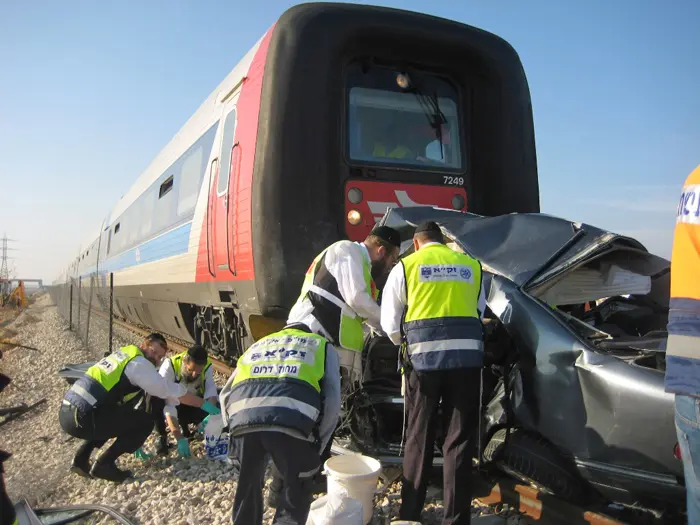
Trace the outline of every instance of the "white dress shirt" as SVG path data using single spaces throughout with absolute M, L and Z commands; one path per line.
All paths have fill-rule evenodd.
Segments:
M 213 367 L 210 365 L 205 374 L 205 390 L 203 398 L 206 399 L 219 397 L 213 375 Z M 171 360 L 166 358 L 160 367 L 159 374 L 168 381 L 175 382 L 176 378 L 174 369 Z M 177 418 L 177 407 L 179 403 L 178 399 L 170 397 L 166 399 L 165 407 L 163 411 L 164 415 L 169 415 L 174 418 Z M 184 387 L 187 392 L 197 395 L 196 391 L 200 381 L 199 378 L 195 381 L 190 383 L 181 380 L 179 384 Z
M 369 253 L 364 243 L 348 241 L 340 241 L 328 249 L 325 256 L 325 264 L 328 271 L 337 281 L 339 291 L 345 303 L 359 316 L 366 319 L 366 324 L 377 331 L 381 331 L 381 310 L 378 304 L 367 291 L 363 268 L 363 259 L 369 263 L 371 262 Z M 312 315 L 313 306 L 307 297 L 301 302 L 295 304 L 288 317 L 287 324 L 296 323 L 303 323 L 313 331 L 329 338 L 330 336 L 316 318 Z
M 134 385 L 140 388 L 149 395 L 165 399 L 177 399 L 185 395 L 187 391 L 184 386 L 168 380 L 159 374 L 155 366 L 149 361 L 145 357 L 137 356 L 128 363 L 124 369 L 124 373 L 129 381 Z
M 401 323 L 405 308 L 407 304 L 405 278 L 404 269 L 403 264 L 399 263 L 392 270 L 389 275 L 382 294 L 381 315 L 381 324 L 383 330 L 395 345 L 401 344 Z M 482 278 L 477 307 L 481 319 L 483 319 L 484 312 L 486 304 Z M 423 248 L 435 244 L 440 244 L 432 242 L 423 245 Z

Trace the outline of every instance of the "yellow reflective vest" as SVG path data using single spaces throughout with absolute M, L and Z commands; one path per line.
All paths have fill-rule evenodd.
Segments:
M 428 371 L 483 366 L 483 329 L 477 308 L 482 278 L 481 266 L 478 261 L 467 255 L 454 251 L 442 244 L 434 244 L 423 247 L 401 261 L 405 274 L 407 304 L 402 327 L 405 353 L 416 371 Z
M 294 328 L 287 328 L 261 339 L 251 346 L 237 362 L 237 370 L 226 399 L 229 431 L 234 435 L 252 427 L 276 426 L 295 430 L 305 436 L 312 436 L 320 419 L 322 406 L 321 383 L 325 373 L 326 338 Z
M 133 344 L 120 349 L 99 361 L 88 369 L 83 377 L 77 380 L 66 393 L 64 399 L 77 407 L 79 411 L 86 412 L 101 405 L 113 403 L 125 403 L 134 399 L 143 390 L 132 384 L 124 374 L 124 370 L 130 361 L 139 356 L 143 356 L 142 351 Z
M 336 280 L 325 267 L 325 255 L 330 248 L 340 243 L 355 243 L 345 240 L 335 243 L 322 251 L 313 261 L 306 273 L 300 296 L 296 302 L 299 303 L 308 297 L 314 307 L 312 314 L 324 328 L 330 337 L 331 343 L 344 349 L 361 352 L 364 341 L 363 323 L 365 319 L 356 314 L 345 302 L 340 293 Z M 376 301 L 378 297 L 378 291 L 371 275 L 371 265 L 363 256 L 363 271 L 367 293 Z

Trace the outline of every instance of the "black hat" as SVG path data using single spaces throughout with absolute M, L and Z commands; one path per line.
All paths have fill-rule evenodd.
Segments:
M 441 229 L 436 222 L 432 221 L 427 221 L 418 225 L 414 233 L 415 234 L 425 232 L 442 233 Z
M 400 234 L 394 229 L 390 227 L 386 226 L 379 226 L 374 229 L 370 234 L 375 236 L 381 239 L 387 243 L 399 249 L 401 244 Z

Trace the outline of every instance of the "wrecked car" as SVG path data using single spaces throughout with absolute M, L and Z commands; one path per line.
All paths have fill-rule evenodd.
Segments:
M 486 348 L 481 431 L 481 459 L 543 490 L 580 503 L 596 500 L 652 508 L 684 506 L 683 472 L 674 423 L 674 396 L 664 392 L 664 358 L 669 292 L 669 261 L 648 252 L 638 241 L 584 224 L 541 214 L 516 214 L 488 217 L 430 207 L 390 208 L 379 223 L 396 228 L 402 235 L 402 257 L 413 252 L 411 240 L 416 224 L 429 219 L 439 223 L 450 246 L 481 260 L 488 308 L 484 319 Z M 344 413 L 334 446 L 336 451 L 357 450 L 388 462 L 401 463 L 404 413 L 400 374 L 397 370 L 398 349 L 387 337 L 369 336 L 364 344 L 362 385 L 344 399 Z M 435 463 L 441 463 L 439 437 Z

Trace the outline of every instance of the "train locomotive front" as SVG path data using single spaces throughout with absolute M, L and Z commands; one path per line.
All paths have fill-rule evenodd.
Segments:
M 466 25 L 413 12 L 343 4 L 308 4 L 288 10 L 278 21 L 270 37 L 262 89 L 252 191 L 252 245 L 258 306 L 251 323 L 255 328 L 259 316 L 283 320 L 298 296 L 303 276 L 312 258 L 330 243 L 342 238 L 361 241 L 389 207 L 428 204 L 490 215 L 539 211 L 539 196 L 530 95 L 522 66 L 513 48 L 499 37 Z

